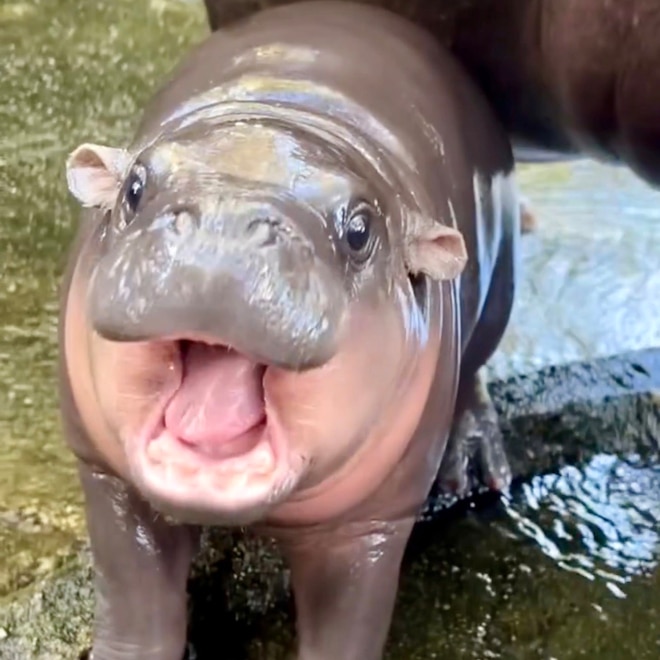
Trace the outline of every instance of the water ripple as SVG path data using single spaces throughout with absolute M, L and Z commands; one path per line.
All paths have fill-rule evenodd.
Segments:
M 518 534 L 531 540 L 563 569 L 578 573 L 591 580 L 602 579 L 617 598 L 626 596 L 622 586 L 637 576 L 649 574 L 656 568 L 660 554 L 660 465 L 646 464 L 637 456 L 622 458 L 600 453 L 581 469 L 574 466 L 564 467 L 559 473 L 536 477 L 504 500 L 512 529 Z

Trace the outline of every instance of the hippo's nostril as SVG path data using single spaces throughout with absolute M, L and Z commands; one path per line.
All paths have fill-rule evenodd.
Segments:
M 191 231 L 194 227 L 195 223 L 194 219 L 192 215 L 189 211 L 183 210 L 175 214 L 174 225 L 176 231 L 180 234 L 185 234 Z
M 247 236 L 250 241 L 260 247 L 264 247 L 275 244 L 277 240 L 277 236 L 281 223 L 277 220 L 266 218 L 258 218 L 250 221 L 247 226 L 246 231 Z

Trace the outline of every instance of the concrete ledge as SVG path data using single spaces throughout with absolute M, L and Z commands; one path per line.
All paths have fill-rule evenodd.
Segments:
M 524 480 L 536 474 L 554 471 L 564 464 L 579 464 L 598 453 L 654 455 L 660 449 L 660 349 L 650 349 L 591 362 L 552 367 L 538 372 L 491 383 L 491 391 L 502 418 L 502 425 L 515 479 Z M 226 612 L 239 643 L 240 634 L 249 635 L 258 616 L 273 610 L 274 604 L 287 604 L 287 576 L 277 555 L 269 543 L 236 533 L 208 532 L 204 550 L 195 566 L 190 583 L 191 604 L 191 638 L 200 652 L 189 656 L 204 660 L 204 640 L 223 623 L 221 612 Z M 56 573 L 0 605 L 0 658 L 10 660 L 59 660 L 76 657 L 88 643 L 93 604 L 89 552 L 85 545 L 75 546 Z M 432 492 L 422 518 L 440 523 L 448 512 L 459 513 L 465 504 L 439 497 Z M 227 658 L 234 657 L 232 649 L 227 647 Z

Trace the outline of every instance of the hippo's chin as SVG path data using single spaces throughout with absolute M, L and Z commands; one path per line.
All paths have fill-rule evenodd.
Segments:
M 184 522 L 204 524 L 247 524 L 258 520 L 293 491 L 304 475 L 305 460 L 293 461 L 286 434 L 278 421 L 276 411 L 270 410 L 261 384 L 266 367 L 253 364 L 223 347 L 205 345 L 200 348 L 184 348 L 181 353 L 181 384 L 173 396 L 161 404 L 134 442 L 125 444 L 132 477 L 141 492 L 157 509 Z

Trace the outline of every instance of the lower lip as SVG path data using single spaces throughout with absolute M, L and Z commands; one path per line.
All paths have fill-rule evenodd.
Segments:
M 272 472 L 277 462 L 273 445 L 265 423 L 236 440 L 242 443 L 241 451 L 237 451 L 230 455 L 212 456 L 202 453 L 183 442 L 177 437 L 168 432 L 165 426 L 159 427 L 160 431 L 145 445 L 143 455 L 153 468 L 168 464 L 184 472 L 210 471 L 216 474 L 232 474 L 245 473 L 264 474 Z
M 223 460 L 233 458 L 244 455 L 252 451 L 261 440 L 266 429 L 266 417 L 264 416 L 258 423 L 238 436 L 218 443 L 210 442 L 204 445 L 193 443 L 188 441 L 184 438 L 178 437 L 179 443 L 188 450 L 211 460 Z

